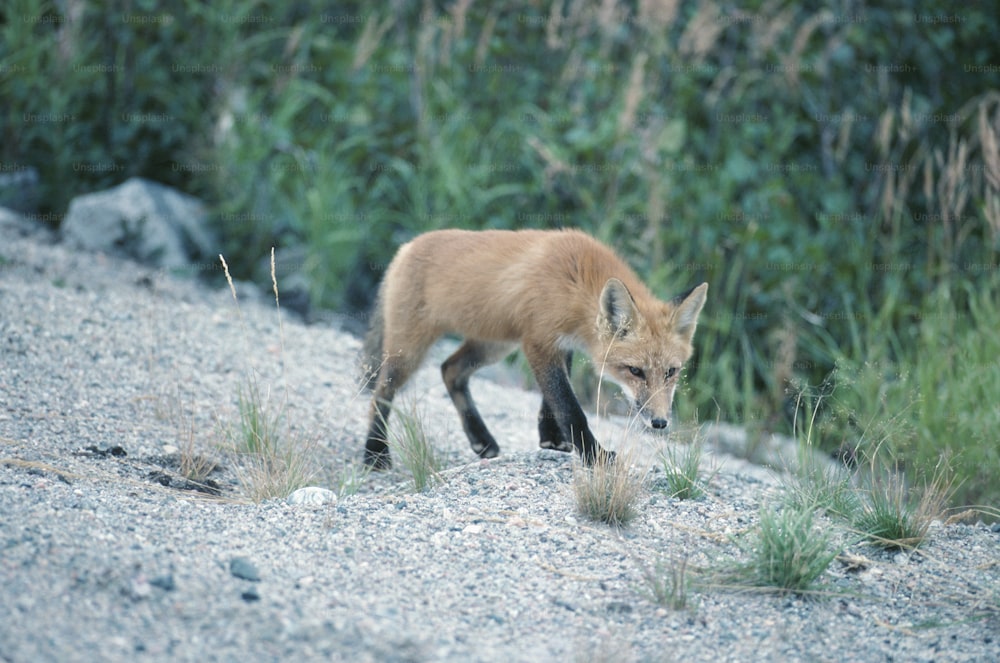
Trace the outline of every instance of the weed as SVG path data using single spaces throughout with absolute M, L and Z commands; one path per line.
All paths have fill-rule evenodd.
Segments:
M 891 550 L 915 549 L 926 540 L 932 522 L 942 517 L 945 506 L 952 493 L 952 482 L 938 466 L 939 470 L 923 488 L 919 497 L 913 498 L 907 488 L 904 475 L 896 471 L 872 472 L 862 496 L 862 502 L 853 523 L 856 530 L 869 541 L 881 547 Z
M 670 445 L 661 452 L 660 459 L 664 472 L 667 489 L 671 497 L 683 500 L 701 498 L 705 493 L 705 489 L 719 469 L 714 467 L 707 475 L 702 471 L 703 446 L 700 440 L 695 440 L 689 444 L 683 445 Z
M 799 442 L 797 453 L 797 462 L 789 470 L 783 483 L 786 490 L 786 504 L 791 508 L 803 511 L 820 509 L 832 516 L 849 521 L 856 513 L 859 507 L 858 493 L 852 483 L 850 473 L 823 456 L 813 445 L 813 434 L 815 421 L 820 405 L 820 399 L 812 406 L 812 414 L 806 431 L 799 430 L 797 416 L 792 424 Z M 800 409 L 797 403 L 796 416 Z M 800 391 L 799 402 L 803 394 Z
M 674 610 L 682 610 L 689 607 L 689 597 L 690 583 L 688 575 L 687 557 L 669 562 L 661 558 L 651 567 L 637 561 L 645 586 L 642 592 L 646 597 L 658 604 Z
M 218 463 L 213 459 L 197 452 L 195 441 L 195 427 L 193 423 L 189 423 L 183 432 L 184 438 L 179 450 L 179 471 L 187 480 L 197 484 L 204 484 L 212 472 L 216 470 Z
M 286 497 L 296 490 L 310 485 L 317 473 L 311 459 L 312 455 L 310 447 L 297 439 L 285 441 L 280 447 L 269 452 L 236 454 L 235 470 L 239 481 L 248 497 L 255 502 L 271 499 Z
M 587 467 L 577 462 L 574 465 L 572 485 L 578 509 L 581 513 L 594 520 L 618 527 L 626 525 L 638 515 L 638 503 L 644 492 L 644 478 L 633 467 L 634 453 L 630 448 L 624 448 L 613 457 L 599 456 L 591 466 Z
M 837 553 L 830 550 L 830 535 L 813 527 L 813 514 L 811 510 L 791 508 L 777 509 L 766 507 L 761 511 L 757 534 L 751 549 L 751 560 L 731 573 L 737 583 L 757 587 L 772 587 L 783 591 L 804 592 L 823 574 Z
M 356 494 L 364 484 L 371 472 L 371 468 L 360 463 L 353 462 L 344 465 L 339 472 L 336 473 L 334 481 L 334 490 L 339 498 Z
M 833 517 L 848 521 L 855 517 L 860 507 L 860 500 L 858 492 L 852 482 L 849 474 L 831 463 L 823 463 L 817 460 L 800 464 L 784 481 L 786 492 L 786 505 L 794 509 L 803 510 L 821 510 Z
M 261 389 L 253 368 L 248 367 L 245 380 L 238 388 L 238 421 L 236 425 L 222 426 L 225 445 L 234 456 L 234 466 L 239 480 L 247 496 L 255 502 L 273 498 L 284 498 L 296 490 L 310 484 L 317 474 L 312 446 L 299 436 L 292 436 L 286 428 L 284 420 L 285 401 L 275 407 L 271 402 L 270 392 Z M 273 248 L 271 254 L 271 275 L 278 317 L 282 351 L 284 346 Z M 246 328 L 233 282 L 225 260 L 220 254 L 220 259 L 246 336 Z
M 390 429 L 388 443 L 391 451 L 411 475 L 415 492 L 422 492 L 442 481 L 440 472 L 444 467 L 444 459 L 435 449 L 428 438 L 422 422 L 422 416 L 418 414 L 414 405 L 396 410 L 397 425 Z

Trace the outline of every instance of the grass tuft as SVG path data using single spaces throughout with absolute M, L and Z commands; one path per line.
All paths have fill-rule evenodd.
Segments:
M 702 469 L 703 447 L 700 440 L 696 440 L 686 445 L 670 445 L 661 452 L 660 459 L 664 472 L 667 491 L 671 497 L 682 500 L 697 499 L 705 495 L 706 488 L 717 472 L 717 468 L 711 470 L 706 474 Z
M 223 426 L 224 445 L 234 456 L 234 468 L 246 495 L 255 502 L 286 497 L 296 490 L 309 485 L 318 474 L 314 460 L 315 454 L 312 446 L 299 436 L 290 435 L 284 420 L 284 404 L 287 400 L 273 408 L 269 391 L 261 388 L 253 368 L 248 366 L 245 381 L 237 388 L 238 420 L 235 425 Z M 272 247 L 270 265 L 283 356 L 284 344 L 274 254 Z M 246 337 L 246 326 L 226 260 L 220 254 L 220 260 Z
M 415 492 L 422 492 L 443 481 L 441 473 L 445 465 L 444 456 L 437 451 L 429 440 L 423 425 L 422 416 L 417 413 L 414 405 L 395 410 L 398 424 L 390 428 L 388 444 L 392 453 L 411 475 Z
M 738 568 L 732 575 L 738 583 L 754 587 L 765 587 L 800 593 L 807 591 L 826 570 L 837 553 L 831 550 L 829 535 L 813 527 L 813 514 L 811 510 L 786 507 L 782 509 L 762 508 L 757 532 L 751 548 L 751 560 Z
M 903 475 L 897 472 L 890 472 L 880 475 L 873 473 L 862 495 L 862 502 L 853 521 L 853 525 L 869 542 L 889 550 L 915 549 L 926 541 L 932 522 L 943 517 L 946 505 L 953 492 L 951 480 L 940 469 L 923 488 L 918 498 L 911 496 Z
M 179 471 L 182 476 L 189 481 L 196 484 L 206 484 L 209 475 L 218 468 L 218 463 L 212 458 L 198 452 L 195 441 L 195 425 L 191 423 L 184 429 L 184 439 L 179 449 Z
M 690 586 L 688 572 L 687 557 L 668 562 L 660 557 L 652 567 L 637 561 L 645 586 L 640 592 L 659 605 L 675 610 L 684 610 L 690 606 L 689 596 Z
M 600 455 L 591 467 L 587 467 L 578 463 L 574 464 L 573 479 L 572 485 L 579 512 L 591 519 L 617 527 L 625 526 L 638 515 L 638 504 L 644 493 L 643 477 L 633 467 L 634 452 L 627 450 L 620 450 L 612 460 Z

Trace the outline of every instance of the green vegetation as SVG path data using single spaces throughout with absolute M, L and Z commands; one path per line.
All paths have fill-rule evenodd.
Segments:
M 276 403 L 269 389 L 262 390 L 255 370 L 248 360 L 242 383 L 237 387 L 237 422 L 220 422 L 222 445 L 233 457 L 235 471 L 246 495 L 255 502 L 276 498 L 285 498 L 298 489 L 308 486 L 318 473 L 315 461 L 316 454 L 310 443 L 300 435 L 293 435 L 286 425 L 284 414 L 287 401 L 287 390 L 282 401 Z M 274 252 L 272 248 L 270 259 L 270 272 L 278 319 L 280 343 L 283 353 L 284 343 Z M 221 264 L 236 307 L 246 343 L 250 342 L 232 277 L 225 259 L 220 255 Z
M 777 509 L 764 507 L 761 511 L 760 521 L 750 548 L 751 559 L 731 573 L 735 583 L 754 587 L 769 588 L 798 592 L 806 592 L 826 570 L 837 554 L 832 548 L 829 535 L 813 526 L 813 512 L 808 509 L 781 508 Z
M 648 598 L 659 605 L 675 610 L 683 610 L 691 607 L 689 570 L 686 557 L 675 561 L 668 561 L 661 558 L 651 567 L 639 562 L 638 563 L 644 586 L 640 591 Z
M 678 499 L 697 499 L 703 496 L 706 489 L 716 471 L 705 472 L 702 468 L 702 441 L 697 438 L 687 444 L 666 446 L 659 456 L 664 473 L 664 483 L 668 494 L 672 497 Z
M 388 442 L 391 453 L 411 475 L 415 492 L 422 492 L 443 481 L 441 473 L 445 466 L 445 460 L 441 452 L 437 451 L 427 435 L 423 425 L 425 417 L 418 413 L 415 405 L 393 408 L 396 420 L 395 425 L 389 425 Z
M 235 265 L 254 266 L 270 246 L 300 249 L 315 305 L 364 310 L 394 248 L 418 232 L 446 226 L 503 228 L 577 226 L 616 246 L 663 297 L 706 279 L 712 287 L 677 412 L 682 419 L 717 417 L 765 430 L 788 430 L 799 385 L 830 383 L 834 390 L 818 415 L 815 441 L 824 449 L 863 452 L 884 421 L 900 432 L 880 442 L 914 474 L 929 473 L 947 453 L 956 475 L 955 503 L 997 508 L 1000 459 L 996 437 L 1000 381 L 997 365 L 1000 276 L 1000 74 L 1000 15 L 987 6 L 911 0 L 840 15 L 821 2 L 574 3 L 413 3 L 383 8 L 360 2 L 249 0 L 147 0 L 66 3 L 10 0 L 0 12 L 0 161 L 7 169 L 36 166 L 43 185 L 41 214 L 59 218 L 71 197 L 142 175 L 200 196 L 214 207 L 213 221 Z

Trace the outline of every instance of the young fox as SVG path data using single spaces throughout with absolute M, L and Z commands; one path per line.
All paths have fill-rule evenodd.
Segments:
M 575 447 L 587 464 L 612 455 L 597 444 L 569 382 L 571 352 L 577 348 L 589 353 L 601 373 L 621 386 L 632 398 L 637 410 L 650 428 L 665 430 L 669 427 L 672 401 L 681 368 L 692 354 L 692 339 L 708 288 L 707 282 L 668 302 L 657 300 L 616 253 L 584 233 L 574 230 L 466 231 L 452 229 L 428 232 L 401 247 L 384 275 L 364 347 L 374 391 L 364 458 L 366 465 L 382 470 L 392 465 L 385 432 L 393 397 L 420 364 L 429 346 L 445 333 L 461 334 L 465 341 L 441 366 L 444 383 L 459 413 L 473 450 L 484 459 L 497 456 L 500 450 L 473 403 L 468 380 L 477 369 L 502 359 L 520 344 L 544 397 L 538 419 L 540 447 L 569 451 Z

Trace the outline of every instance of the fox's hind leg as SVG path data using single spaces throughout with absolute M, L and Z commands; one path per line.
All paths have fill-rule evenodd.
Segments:
M 473 401 L 469 387 L 469 379 L 474 372 L 483 366 L 495 363 L 511 352 L 515 347 L 508 343 L 467 340 L 441 365 L 442 376 L 450 396 L 461 417 L 462 424 L 474 452 L 484 458 L 491 458 L 499 455 L 499 446 L 486 427 Z
M 392 401 L 397 391 L 402 388 L 414 371 L 418 368 L 427 349 L 435 338 L 428 336 L 429 339 L 420 339 L 413 343 L 405 350 L 399 350 L 385 357 L 379 370 L 370 409 L 370 420 L 364 454 L 364 464 L 376 470 L 390 469 L 392 463 L 389 450 L 387 430 Z M 386 347 L 399 347 L 389 342 Z

